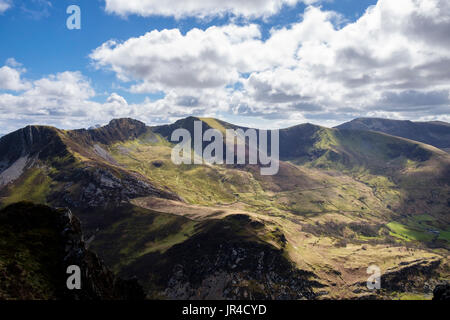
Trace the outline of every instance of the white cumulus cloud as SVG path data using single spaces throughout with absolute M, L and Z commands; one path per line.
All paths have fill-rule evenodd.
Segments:
M 173 120 L 192 114 L 208 114 L 204 107 L 199 106 L 199 103 L 204 103 L 206 99 L 210 101 L 213 97 L 220 100 L 225 100 L 225 95 L 217 96 L 217 90 L 203 92 L 204 100 L 198 100 L 181 93 L 167 93 L 164 99 L 153 101 L 147 98 L 143 102 L 131 104 L 123 97 L 114 91 L 106 97 L 103 102 L 99 102 L 98 95 L 91 85 L 91 81 L 79 72 L 63 72 L 49 75 L 33 81 L 20 79 L 20 72 L 8 66 L 3 66 L 0 70 L 0 84 L 7 83 L 9 87 L 0 86 L 0 118 L 2 133 L 9 132 L 31 123 L 52 125 L 62 128 L 76 128 L 87 127 L 99 123 L 104 124 L 113 118 L 130 117 L 144 121 L 151 124 Z M 5 73 L 9 82 L 2 82 L 2 77 Z M 13 60 L 9 59 L 7 63 L 11 64 Z M 1 90 L 9 90 L 4 93 Z
M 143 94 L 162 93 L 162 99 L 145 98 L 139 103 L 131 103 L 117 93 L 108 93 L 104 100 L 100 99 L 92 88 L 90 81 L 77 72 L 64 72 L 33 81 L 23 79 L 25 70 L 13 59 L 0 69 L 0 89 L 18 92 L 0 94 L 0 121 L 6 117 L 19 118 L 23 121 L 40 117 L 46 122 L 68 127 L 90 126 L 117 117 L 132 117 L 150 123 L 171 121 L 188 115 L 209 116 L 230 116 L 229 120 L 240 119 L 240 124 L 252 125 L 255 119 L 262 119 L 272 126 L 285 126 L 306 121 L 327 125 L 335 125 L 355 117 L 366 116 L 450 121 L 450 2 L 446 0 L 379 0 L 376 6 L 371 7 L 358 20 L 339 27 L 335 22 L 343 20 L 337 13 L 325 11 L 318 7 L 308 7 L 298 22 L 284 27 L 270 30 L 268 37 L 263 36 L 260 26 L 255 24 L 215 26 L 205 29 L 193 29 L 185 33 L 177 29 L 157 30 L 123 41 L 108 41 L 91 52 L 90 58 L 97 68 L 114 72 L 121 86 L 130 92 Z
M 418 119 L 433 117 L 448 121 L 450 81 L 450 2 L 443 0 L 379 0 L 376 6 L 370 7 L 361 18 L 342 27 L 337 27 L 335 22 L 343 19 L 334 12 L 327 12 L 317 7 L 308 7 L 299 22 L 280 29 L 273 29 L 267 39 L 263 39 L 259 27 L 253 24 L 241 26 L 231 24 L 226 26 L 209 28 L 205 30 L 194 29 L 183 35 L 178 29 L 159 31 L 155 30 L 137 38 L 133 38 L 121 43 L 110 41 L 93 51 L 91 58 L 97 67 L 113 70 L 119 79 L 130 83 L 130 90 L 139 93 L 161 91 L 188 98 L 207 109 L 224 108 L 228 105 L 228 111 L 242 115 L 284 119 L 295 117 L 304 117 L 321 122 L 325 119 L 334 118 L 336 122 L 363 115 L 380 115 Z
M 225 0 L 163 0 L 105 0 L 106 4 L 105 8 L 107 12 L 117 14 L 123 16 L 134 14 L 145 16 L 159 15 L 162 16 L 172 16 L 178 18 L 182 18 L 188 16 L 201 17 L 199 18 L 222 15 L 229 13 L 237 16 L 252 17 L 264 17 L 273 15 L 279 12 L 283 6 L 292 6 L 302 2 L 308 4 L 312 4 L 321 0 Z
M 29 88 L 29 82 L 22 80 L 21 75 L 27 70 L 14 67 L 21 67 L 15 60 L 8 60 L 8 64 L 0 68 L 0 89 L 7 90 L 16 91 L 20 91 Z M 13 65 L 11 66 L 8 65 Z
M 138 38 L 132 38 L 123 43 L 112 41 L 107 42 L 93 52 L 91 56 L 98 67 L 108 67 L 115 71 L 120 79 L 126 81 L 131 79 L 142 81 L 132 89 L 139 92 L 148 91 L 157 91 L 169 88 L 185 87 L 196 88 L 202 88 L 219 87 L 238 80 L 239 76 L 235 65 L 240 65 L 244 71 L 249 64 L 246 57 L 237 55 L 245 47 L 250 47 L 260 35 L 258 27 L 254 25 L 239 27 L 233 25 L 224 27 L 212 27 L 206 30 L 193 29 L 183 36 L 178 29 L 150 32 Z
M 10 0 L 0 0 L 0 14 L 4 12 L 9 9 L 12 5 L 12 1 Z

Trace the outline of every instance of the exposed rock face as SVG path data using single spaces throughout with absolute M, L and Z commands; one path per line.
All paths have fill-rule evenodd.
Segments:
M 436 269 L 438 268 L 441 262 L 440 260 L 432 260 L 420 259 L 409 263 L 403 263 L 397 268 L 388 270 L 382 275 L 381 280 L 383 289 L 386 289 L 391 291 L 410 292 L 418 288 L 422 288 L 433 278 L 437 278 L 439 277 L 434 277 Z
M 80 199 L 82 203 L 91 207 L 98 207 L 102 206 L 106 203 L 118 205 L 123 202 L 127 202 L 129 199 L 154 193 L 156 191 L 149 185 L 131 176 L 126 176 L 122 180 L 117 178 L 110 171 L 100 169 L 82 171 L 85 176 L 86 174 L 86 179 L 90 183 L 86 186 L 84 186 Z
M 359 299 L 391 299 L 389 293 L 396 292 L 409 292 L 425 294 L 432 294 L 432 288 L 436 287 L 439 283 L 438 269 L 441 265 L 441 261 L 436 259 L 419 259 L 409 262 L 403 262 L 398 266 L 384 271 L 381 277 L 381 290 L 374 291 L 368 290 L 366 282 L 357 283 L 353 293 L 359 294 Z
M 215 255 L 205 257 L 193 265 L 186 260 L 182 261 L 173 268 L 172 273 L 167 284 L 167 288 L 163 294 L 170 299 L 220 299 L 243 300 L 285 300 L 314 299 L 316 296 L 311 287 L 318 286 L 317 282 L 309 280 L 314 274 L 295 269 L 284 260 L 280 252 L 252 244 L 246 243 L 231 245 L 224 244 L 218 247 Z M 190 252 L 195 255 L 201 252 Z
M 8 168 L 0 173 L 0 188 L 5 185 L 19 178 L 28 164 L 29 160 L 28 156 L 23 156 L 18 159 Z
M 54 194 L 47 200 L 59 206 L 68 206 L 72 208 L 84 208 L 103 207 L 120 206 L 121 204 L 129 202 L 130 199 L 152 195 L 172 199 L 179 199 L 176 195 L 167 191 L 160 190 L 147 183 L 145 178 L 126 172 L 120 172 L 120 179 L 107 168 L 86 167 L 72 170 L 67 176 L 62 174 L 54 179 L 66 185 L 63 191 Z M 72 181 L 76 181 L 78 186 L 75 193 Z
M 0 218 L 2 231 L 0 253 L 0 298 L 7 299 L 70 299 L 81 300 L 104 299 L 144 299 L 145 295 L 141 286 L 134 280 L 125 281 L 116 277 L 103 263 L 96 254 L 86 248 L 79 220 L 67 209 L 60 209 L 56 210 L 45 206 L 28 203 L 19 203 L 5 208 L 0 213 Z M 66 274 L 67 267 L 73 265 L 78 266 L 81 271 L 81 290 L 69 290 L 66 285 L 68 274 Z
M 26 156 L 30 158 L 34 157 L 42 159 L 52 156 L 61 156 L 67 154 L 67 151 L 55 128 L 40 126 L 28 126 L 5 136 L 0 139 L 0 173 L 6 169 L 19 159 Z
M 436 286 L 433 292 L 433 300 L 436 301 L 450 301 L 450 284 L 445 284 Z
M 133 119 L 126 118 L 122 119 L 116 119 L 112 120 L 109 124 L 103 127 L 98 128 L 89 130 L 82 129 L 69 132 L 70 135 L 74 137 L 77 136 L 82 136 L 86 139 L 96 142 L 104 144 L 108 144 L 119 141 L 124 141 L 136 138 L 147 131 L 147 127 L 144 123 Z

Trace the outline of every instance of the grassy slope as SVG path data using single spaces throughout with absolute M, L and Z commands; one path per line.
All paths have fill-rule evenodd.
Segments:
M 46 204 L 46 197 L 50 191 L 51 180 L 46 172 L 41 169 L 35 168 L 28 171 L 23 175 L 19 179 L 15 184 L 8 186 L 7 190 L 2 190 L 1 194 L 3 195 L 2 206 L 7 206 L 7 205 L 25 200 L 31 201 L 35 203 Z
M 121 207 L 109 209 L 104 211 L 92 211 L 87 214 L 92 215 L 97 215 L 105 217 L 101 222 L 101 228 L 95 234 L 95 240 L 93 243 L 93 250 L 101 253 L 106 262 L 117 272 L 123 268 L 139 260 L 140 257 L 152 252 L 159 252 L 163 253 L 169 248 L 184 241 L 194 234 L 196 223 L 186 218 L 145 209 L 129 205 Z M 92 224 L 89 229 L 93 231 L 98 228 L 98 224 Z M 111 219 L 114 214 L 118 215 L 115 219 Z M 83 217 L 86 219 L 86 212 Z
M 450 133 L 450 124 L 443 122 L 418 122 L 404 121 L 370 118 L 359 118 L 343 124 L 336 128 L 354 130 L 377 131 L 426 143 L 427 144 L 435 146 L 442 149 L 450 147 L 449 143 Z

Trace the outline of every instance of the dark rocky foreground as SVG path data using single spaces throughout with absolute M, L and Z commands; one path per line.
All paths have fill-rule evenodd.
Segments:
M 140 300 L 145 298 L 144 291 L 136 280 L 123 280 L 115 276 L 103 263 L 96 254 L 86 248 L 79 220 L 67 209 L 53 209 L 46 206 L 23 202 L 6 207 L 0 213 L 0 299 L 17 299 L 21 300 L 36 299 L 100 300 Z M 66 282 L 70 274 L 65 274 L 69 265 L 79 266 L 81 270 L 81 290 L 67 290 Z
M 450 284 L 446 284 L 442 285 L 437 285 L 433 292 L 433 300 L 436 301 L 450 301 Z

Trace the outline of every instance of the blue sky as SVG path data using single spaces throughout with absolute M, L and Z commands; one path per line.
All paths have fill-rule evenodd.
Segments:
M 136 37 L 155 29 L 160 30 L 178 28 L 184 33 L 194 28 L 205 29 L 214 25 L 226 25 L 230 18 L 221 18 L 199 19 L 192 17 L 181 19 L 157 16 L 148 17 L 132 16 L 126 18 L 105 13 L 105 5 L 103 1 L 97 0 L 73 0 L 49 1 L 17 0 L 11 9 L 0 16 L 0 39 L 2 39 L 2 49 L 0 53 L 0 62 L 12 57 L 27 67 L 27 76 L 32 79 L 37 79 L 46 75 L 70 70 L 75 71 L 79 70 L 93 80 L 93 84 L 96 90 L 101 92 L 110 90 L 111 84 L 115 82 L 114 74 L 93 70 L 88 56 L 92 50 L 108 40 L 115 39 L 124 41 L 132 37 Z M 354 20 L 362 15 L 368 6 L 375 4 L 376 0 L 342 0 L 334 2 L 326 2 L 322 4 L 323 8 L 340 12 L 349 20 Z M 285 7 L 278 15 L 265 19 L 254 19 L 262 26 L 266 32 L 273 27 L 281 27 L 298 21 L 305 8 L 303 2 L 294 7 Z M 72 4 L 76 4 L 81 7 L 82 19 L 82 30 L 68 30 L 66 26 L 66 20 L 69 16 L 66 12 L 67 7 Z M 138 102 L 144 98 L 119 90 L 124 95 L 133 102 Z
M 113 117 L 128 116 L 140 119 L 150 124 L 168 122 L 187 115 L 214 116 L 240 124 L 283 127 L 306 121 L 331 126 L 358 116 L 379 116 L 420 120 L 448 120 L 448 74 L 439 74 L 440 78 L 423 86 L 427 79 L 410 79 L 416 66 L 424 67 L 426 77 L 434 77 L 436 62 L 447 62 L 449 47 L 427 41 L 436 29 L 448 27 L 448 21 L 432 23 L 433 16 L 449 15 L 445 2 L 438 0 L 400 0 L 405 9 L 374 0 L 337 0 L 333 1 L 265 0 L 254 0 L 255 6 L 240 8 L 238 4 L 215 11 L 214 6 L 204 6 L 201 1 L 190 0 L 191 7 L 181 0 L 172 0 L 172 6 L 165 7 L 155 0 L 142 0 L 149 5 L 130 9 L 127 5 L 135 0 L 0 0 L 0 75 L 0 132 L 8 132 L 31 122 L 73 128 L 108 122 Z M 81 8 L 81 30 L 67 30 L 67 7 L 73 3 Z M 417 16 L 425 16 L 430 25 L 418 20 L 427 30 L 406 29 L 399 22 L 412 23 Z M 391 33 L 385 33 L 379 17 L 393 22 Z M 424 58 L 429 50 L 435 55 L 437 45 L 441 54 L 428 61 Z M 410 65 L 406 65 L 399 56 L 406 51 Z M 186 71 L 180 72 L 180 61 L 189 65 Z M 270 41 L 278 36 L 285 40 L 272 45 Z M 418 48 L 425 52 L 424 56 L 416 56 L 414 52 Z M 383 38 L 391 35 L 382 51 Z M 376 5 L 372 13 L 366 12 L 367 8 Z M 415 2 L 427 2 L 429 6 L 420 6 Z M 404 72 L 405 78 L 398 78 L 398 72 Z M 381 91 L 373 96 L 374 88 Z M 314 57 L 323 56 L 319 62 Z M 222 48 L 220 41 L 227 41 Z M 116 42 L 108 46 L 109 40 Z

